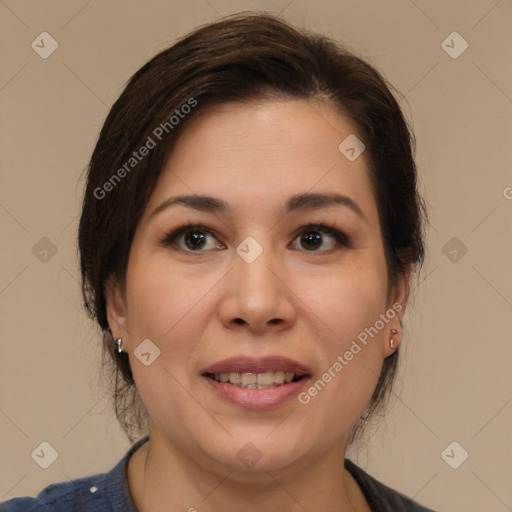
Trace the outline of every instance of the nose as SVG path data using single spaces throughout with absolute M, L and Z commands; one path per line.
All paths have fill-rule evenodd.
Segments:
M 291 327 L 295 323 L 296 313 L 292 284 L 283 269 L 283 264 L 273 255 L 270 249 L 263 251 L 257 259 L 249 263 L 235 252 L 233 260 L 234 267 L 226 276 L 220 310 L 221 321 L 226 328 L 230 329 L 249 330 L 255 334 L 263 334 L 267 332 L 277 332 Z

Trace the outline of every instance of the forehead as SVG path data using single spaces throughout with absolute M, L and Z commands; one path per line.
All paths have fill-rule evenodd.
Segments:
M 370 214 L 375 213 L 375 203 L 369 178 L 365 153 L 351 162 L 339 149 L 340 143 L 357 131 L 356 127 L 329 104 L 302 100 L 273 100 L 260 102 L 229 103 L 207 108 L 187 126 L 178 139 L 163 169 L 147 208 L 150 212 L 171 194 L 201 194 L 219 197 L 232 206 L 232 211 L 240 213 L 253 207 L 280 207 L 290 196 L 306 192 L 336 192 L 351 198 Z

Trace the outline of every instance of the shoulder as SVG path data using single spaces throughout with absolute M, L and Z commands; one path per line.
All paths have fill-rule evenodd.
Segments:
M 19 497 L 0 503 L 0 512 L 136 512 L 128 488 L 126 472 L 127 463 L 131 455 L 143 444 L 148 441 L 148 435 L 134 443 L 120 461 L 107 473 L 101 473 L 90 476 L 53 484 L 46 487 L 35 497 Z
M 23 497 L 15 498 L 0 504 L 0 512 L 61 512 L 82 511 L 86 512 L 95 510 L 96 511 L 110 510 L 107 506 L 104 493 L 98 490 L 105 487 L 105 474 L 99 474 L 91 476 L 59 483 L 52 484 L 43 489 L 36 497 Z
M 352 475 L 360 487 L 373 512 L 436 512 L 424 506 L 385 485 L 374 478 L 348 459 L 345 459 L 345 467 Z

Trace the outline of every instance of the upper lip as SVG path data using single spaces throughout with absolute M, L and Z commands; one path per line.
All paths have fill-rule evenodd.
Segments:
M 204 368 L 201 374 L 215 374 L 236 372 L 243 373 L 262 373 L 270 371 L 275 371 L 292 372 L 300 376 L 311 375 L 311 371 L 308 367 L 289 358 L 282 356 L 253 357 L 249 356 L 236 356 L 231 358 L 219 361 Z

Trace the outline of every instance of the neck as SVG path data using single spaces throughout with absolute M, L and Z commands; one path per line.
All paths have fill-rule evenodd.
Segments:
M 172 446 L 157 433 L 150 433 L 150 442 L 143 445 L 133 454 L 128 463 L 128 484 L 131 495 L 138 512 L 172 512 L 176 511 L 201 512 L 234 512 L 242 509 L 246 512 L 260 512 L 264 510 L 278 510 L 285 512 L 321 511 L 326 512 L 371 512 L 369 507 L 360 489 L 349 472 L 344 469 L 345 441 L 313 462 L 305 463 L 301 469 L 270 471 L 241 475 L 236 469 L 214 467 L 209 464 L 197 463 Z

